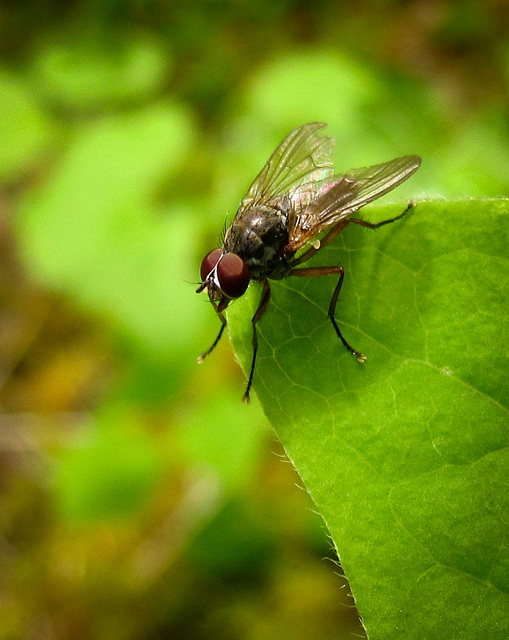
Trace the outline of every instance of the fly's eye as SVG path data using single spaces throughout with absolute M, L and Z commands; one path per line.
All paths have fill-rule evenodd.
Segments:
M 201 277 L 203 283 L 211 271 L 215 268 L 223 253 L 222 249 L 217 249 L 213 250 L 206 255 L 202 262 L 200 271 Z
M 249 269 L 241 258 L 237 255 L 233 253 L 226 253 L 219 262 L 217 270 L 218 279 L 221 289 L 226 296 L 230 298 L 237 298 L 243 295 L 248 286 L 250 279 Z

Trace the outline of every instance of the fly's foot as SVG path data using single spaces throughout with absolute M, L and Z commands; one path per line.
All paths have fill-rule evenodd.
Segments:
M 367 360 L 367 356 L 363 354 L 362 353 L 352 349 L 352 353 L 359 363 L 363 363 Z

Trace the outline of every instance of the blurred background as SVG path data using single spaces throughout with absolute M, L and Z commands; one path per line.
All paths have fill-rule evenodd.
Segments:
M 423 167 L 393 198 L 497 196 L 509 193 L 508 77 L 509 71 L 508 3 L 503 0 L 372 0 L 308 3 L 297 0 L 237 0 L 172 3 L 166 0 L 4 2 L 0 8 L 0 403 L 0 639 L 29 640 L 173 638 L 320 639 L 365 637 L 326 531 L 255 400 L 248 407 L 240 402 L 245 383 L 226 338 L 204 365 L 196 367 L 196 356 L 211 344 L 219 325 L 205 295 L 195 295 L 201 257 L 217 245 L 221 230 L 274 147 L 292 129 L 308 121 L 324 120 L 337 141 L 336 166 L 338 172 L 413 152 L 423 156 Z

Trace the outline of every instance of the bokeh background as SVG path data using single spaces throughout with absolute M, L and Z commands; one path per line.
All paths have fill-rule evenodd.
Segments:
M 240 402 L 244 381 L 226 339 L 200 368 L 195 357 L 210 344 L 219 326 L 205 295 L 194 295 L 201 257 L 217 244 L 221 229 L 274 147 L 291 129 L 307 121 L 324 120 L 337 140 L 336 166 L 339 171 L 414 152 L 424 157 L 422 169 L 393 198 L 497 197 L 509 193 L 508 79 L 509 69 L 508 4 L 503 0 L 363 0 L 359 2 L 241 1 L 106 0 L 93 2 L 47 0 L 43 2 L 5 3 L 0 7 L 0 405 L 0 638 L 33 640 L 171 638 L 319 639 L 364 637 L 357 613 L 323 525 L 255 401 L 248 407 Z

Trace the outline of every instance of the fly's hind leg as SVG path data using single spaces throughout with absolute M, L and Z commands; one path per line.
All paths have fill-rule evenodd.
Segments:
M 408 212 L 416 206 L 413 201 L 409 201 L 408 205 L 402 213 L 392 218 L 375 223 L 355 218 L 349 218 L 349 222 L 355 223 L 367 228 L 376 229 L 387 224 L 389 224 L 401 219 L 408 214 Z
M 346 340 L 342 334 L 340 329 L 335 319 L 335 311 L 339 295 L 344 279 L 344 268 L 339 266 L 325 267 L 315 267 L 295 269 L 291 270 L 290 275 L 302 277 L 316 277 L 334 274 L 339 274 L 339 279 L 332 296 L 328 311 L 328 316 L 332 324 L 337 335 L 347 350 L 354 355 L 357 360 L 362 363 L 366 361 L 366 356 L 352 347 Z

